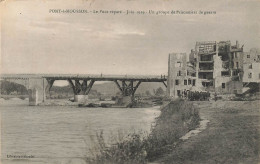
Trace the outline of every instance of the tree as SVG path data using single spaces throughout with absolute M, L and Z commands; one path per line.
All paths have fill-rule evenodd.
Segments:
M 149 90 L 148 90 L 144 93 L 148 96 L 151 96 L 151 94 Z
M 15 92 L 20 95 L 24 95 L 28 94 L 28 92 L 25 86 L 24 86 L 20 84 L 15 83 L 6 81 L 2 81 L 1 86 L 1 94 L 6 94 L 8 95 L 12 93 L 13 92 Z
M 165 94 L 163 89 L 160 87 L 157 89 L 156 88 L 155 95 L 157 96 L 161 96 Z

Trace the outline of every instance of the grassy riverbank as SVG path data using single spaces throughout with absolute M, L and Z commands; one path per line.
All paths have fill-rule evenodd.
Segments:
M 174 149 L 174 145 L 179 142 L 179 138 L 190 130 L 195 128 L 199 121 L 199 117 L 198 110 L 194 108 L 192 102 L 188 102 L 183 100 L 177 100 L 170 103 L 163 108 L 162 109 L 160 116 L 156 119 L 156 123 L 151 132 L 148 136 L 144 136 L 139 133 L 133 134 L 126 136 L 123 140 L 118 142 L 113 145 L 108 146 L 105 142 L 102 133 L 97 134 L 97 140 L 96 147 L 98 148 L 95 155 L 85 160 L 89 163 L 146 163 L 149 161 L 154 160 L 154 158 L 158 158 L 162 155 Z
M 183 163 L 194 164 L 259 164 L 260 133 L 260 110 L 259 108 L 260 104 L 259 99 L 255 101 L 228 101 L 206 102 L 195 102 L 195 105 L 199 107 L 200 111 L 200 116 L 204 117 L 210 120 L 207 129 L 203 131 L 198 135 L 190 138 L 189 140 L 182 142 L 176 146 L 174 150 L 164 155 L 164 157 L 157 159 L 154 163 L 170 163 L 183 164 Z

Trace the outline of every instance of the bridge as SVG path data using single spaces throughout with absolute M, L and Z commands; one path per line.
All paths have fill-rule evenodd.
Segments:
M 68 81 L 70 85 L 73 90 L 74 96 L 74 101 L 79 102 L 87 99 L 90 91 L 94 83 L 98 81 L 110 81 L 114 82 L 124 97 L 131 97 L 132 101 L 134 99 L 134 95 L 139 86 L 143 82 L 161 82 L 167 87 L 166 82 L 168 78 L 164 75 L 156 76 L 150 75 L 152 76 L 144 75 L 145 76 L 139 75 L 105 75 L 101 74 L 97 75 L 89 74 L 2 74 L 0 77 L 1 81 L 4 80 L 17 83 L 23 85 L 27 88 L 29 95 L 29 105 L 37 105 L 42 102 L 46 101 L 46 96 L 50 91 L 51 88 L 56 80 L 63 80 Z

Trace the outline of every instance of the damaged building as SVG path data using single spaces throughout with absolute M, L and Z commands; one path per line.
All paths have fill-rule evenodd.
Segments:
M 203 89 L 203 90 L 225 94 L 226 93 L 242 93 L 243 59 L 243 48 L 239 44 L 237 40 L 236 45 L 231 45 L 231 41 L 219 41 L 221 42 L 212 41 L 210 42 L 197 42 L 195 47 L 195 51 L 192 51 L 190 55 L 190 61 L 193 65 L 196 71 L 197 82 L 196 86 Z
M 252 90 L 258 90 L 259 92 L 260 78 L 260 51 L 256 49 L 251 49 L 250 52 L 248 52 L 244 53 L 243 60 L 243 80 L 242 78 L 243 84 L 243 93 L 251 92 L 249 91 Z
M 195 48 L 188 56 L 184 53 L 175 53 L 169 54 L 168 81 L 168 95 L 171 97 L 176 97 L 185 90 L 196 90 L 201 91 L 216 92 L 222 94 L 241 94 L 243 91 L 243 68 L 244 64 L 243 59 L 244 58 L 243 47 L 239 45 L 238 40 L 235 45 L 231 45 L 231 41 L 209 41 L 207 42 L 196 42 Z
M 196 75 L 195 70 L 193 66 L 190 62 L 187 62 L 187 57 L 186 53 L 171 53 L 170 55 L 169 53 L 168 68 L 168 80 L 167 85 L 168 83 L 167 91 L 167 95 L 169 95 L 171 97 L 176 97 L 180 96 L 183 92 L 187 92 L 192 90 L 196 83 Z

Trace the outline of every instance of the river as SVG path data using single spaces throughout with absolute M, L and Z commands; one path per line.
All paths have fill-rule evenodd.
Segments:
M 49 163 L 57 164 L 84 163 L 84 159 L 93 149 L 95 145 L 96 134 L 103 130 L 106 143 L 112 143 L 119 139 L 121 134 L 125 135 L 130 133 L 142 131 L 150 132 L 151 125 L 154 121 L 156 117 L 160 114 L 159 107 L 147 108 L 79 108 L 75 106 L 28 106 L 28 101 L 22 100 L 1 100 L 0 104 L 1 118 L 1 153 L 2 163 L 7 164 L 12 163 L 17 163 L 21 164 L 26 163 L 44 164 Z M 7 158 L 8 155 L 12 155 L 21 156 L 25 155 L 29 156 L 33 156 L 33 158 L 25 158 L 21 159 L 13 158 Z

